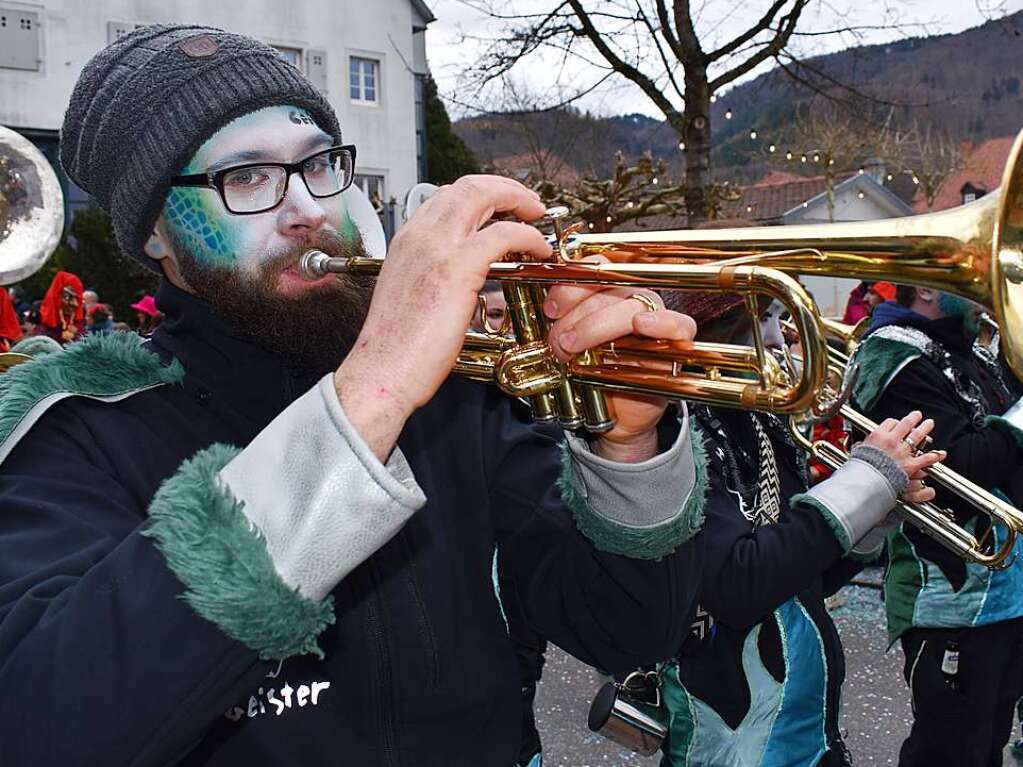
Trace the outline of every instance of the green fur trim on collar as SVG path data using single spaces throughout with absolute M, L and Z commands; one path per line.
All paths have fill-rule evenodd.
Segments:
M 12 368 L 0 377 L 0 446 L 4 445 L 22 422 L 40 402 L 55 395 L 78 396 L 107 399 L 122 398 L 134 392 L 159 385 L 180 383 L 185 371 L 176 360 L 169 366 L 162 365 L 158 356 L 145 348 L 141 337 L 133 333 L 114 333 L 106 336 L 90 336 L 66 347 L 61 352 L 46 355 Z
M 897 372 L 909 362 L 923 355 L 923 351 L 918 347 L 892 339 L 872 336 L 866 339 L 857 351 L 854 360 L 859 367 L 859 377 L 853 393 L 853 399 L 857 406 L 868 411 L 874 407 Z
M 696 478 L 693 486 L 679 513 L 666 522 L 655 526 L 640 528 L 623 525 L 595 512 L 577 489 L 577 479 L 571 452 L 566 441 L 561 444 L 562 473 L 557 482 L 563 501 L 571 511 L 580 532 L 589 539 L 599 551 L 626 556 L 634 559 L 657 560 L 672 553 L 679 545 L 692 538 L 702 527 L 704 516 L 703 510 L 708 483 L 707 460 L 703 436 L 699 430 L 691 427 L 690 433 Z
M 984 426 L 998 428 L 1007 431 L 1021 449 L 1023 449 L 1023 430 L 1021 430 L 1011 423 L 1000 416 L 989 415 L 984 420 Z
M 217 480 L 218 473 L 241 450 L 218 443 L 197 453 L 164 482 L 149 505 L 150 520 L 143 534 L 154 539 L 172 571 L 187 586 L 183 598 L 196 612 L 219 627 L 223 632 L 257 652 L 262 660 L 279 660 L 306 653 L 324 657 L 315 638 L 335 620 L 331 596 L 319 602 L 310 601 L 284 583 L 275 569 L 262 535 L 250 525 L 240 503 Z

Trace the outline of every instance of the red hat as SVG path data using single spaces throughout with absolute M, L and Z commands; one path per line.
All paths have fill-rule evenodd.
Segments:
M 60 323 L 60 314 L 62 293 L 65 288 L 69 287 L 73 289 L 78 299 L 78 305 L 75 313 L 74 322 L 77 326 L 81 327 L 84 315 L 83 300 L 83 286 L 81 280 L 75 275 L 69 272 L 59 271 L 55 276 L 45 295 L 40 308 L 40 316 L 42 323 L 48 327 L 58 327 Z
M 0 338 L 16 341 L 22 338 L 22 330 L 8 290 L 0 288 Z
M 877 281 L 869 288 L 880 296 L 886 301 L 891 301 L 895 300 L 896 294 L 896 288 L 894 284 L 886 281 Z
M 131 304 L 131 308 L 142 313 L 146 314 L 151 317 L 155 317 L 159 312 L 156 305 L 154 297 L 151 295 L 146 295 L 135 304 Z

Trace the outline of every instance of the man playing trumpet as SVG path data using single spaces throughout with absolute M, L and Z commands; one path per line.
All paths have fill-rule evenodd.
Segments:
M 546 258 L 550 246 L 534 227 L 509 220 L 486 225 L 497 212 L 530 222 L 545 212 L 537 196 L 513 180 L 471 177 L 438 191 L 394 239 L 371 299 L 372 281 L 353 277 L 306 282 L 295 267 L 305 250 L 359 256 L 362 242 L 340 194 L 353 179 L 355 147 L 344 144 L 333 110 L 298 71 L 263 43 L 201 26 L 155 26 L 122 37 L 87 64 L 72 96 L 61 136 L 61 159 L 71 177 L 111 213 L 121 250 L 164 275 L 156 300 L 167 319 L 145 345 L 130 333 L 94 338 L 6 374 L 0 396 L 0 718 L 7 723 L 3 758 L 13 764 L 196 764 L 511 765 L 519 754 L 519 683 L 501 605 L 511 605 L 533 629 L 593 665 L 620 670 L 664 656 L 681 642 L 698 583 L 703 465 L 694 457 L 685 409 L 666 416 L 663 398 L 612 396 L 618 426 L 591 441 L 539 427 L 496 390 L 449 376 L 490 264 L 511 252 Z M 656 295 L 626 290 L 561 286 L 551 290 L 544 309 L 553 322 L 550 344 L 560 359 L 628 334 L 691 339 L 693 321 L 663 309 Z
M 934 425 L 917 410 L 885 422 L 852 451 L 850 460 L 826 480 L 810 488 L 806 455 L 790 435 L 787 420 L 765 413 L 699 405 L 691 407 L 691 417 L 705 441 L 709 481 L 704 524 L 699 535 L 703 547 L 704 571 L 699 594 L 699 621 L 674 658 L 661 669 L 661 690 L 669 715 L 664 764 L 692 767 L 752 767 L 756 765 L 786 765 L 792 767 L 847 767 L 851 762 L 840 732 L 841 691 L 845 669 L 841 641 L 823 602 L 861 569 L 863 560 L 876 557 L 884 537 L 882 524 L 900 497 L 916 502 L 933 499 L 935 490 L 923 485 L 920 473 L 940 459 L 940 453 L 918 453 L 912 445 L 921 444 Z M 675 292 L 666 296 L 667 305 L 696 319 L 699 341 L 752 345 L 754 322 L 760 322 L 760 335 L 769 350 L 784 343 L 778 316 L 784 308 L 775 300 L 757 318 L 750 317 L 742 295 Z

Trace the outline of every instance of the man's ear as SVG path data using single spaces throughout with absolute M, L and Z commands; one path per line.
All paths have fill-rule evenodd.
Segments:
M 916 290 L 916 297 L 923 302 L 930 303 L 937 300 L 939 296 L 939 292 L 930 288 L 918 287 Z
M 163 225 L 163 220 L 161 216 L 157 221 L 152 234 L 144 246 L 144 251 L 146 255 L 158 262 L 165 276 L 170 283 L 188 292 L 192 292 L 181 275 L 176 254 L 171 246 Z

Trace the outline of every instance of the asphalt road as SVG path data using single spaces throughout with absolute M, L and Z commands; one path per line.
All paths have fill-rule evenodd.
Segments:
M 831 610 L 845 647 L 847 674 L 844 690 L 842 726 L 855 765 L 897 765 L 899 747 L 909 730 L 911 722 L 909 695 L 902 678 L 902 653 L 898 646 L 885 654 L 886 635 L 880 591 L 849 585 L 837 595 Z M 548 662 L 537 695 L 536 714 L 543 744 L 545 767 L 656 766 L 660 757 L 642 757 L 624 750 L 586 729 L 586 716 L 594 693 L 603 681 L 594 671 L 554 647 L 548 654 Z M 1006 750 L 1005 764 L 1009 767 L 1020 765 Z M 1013 738 L 1020 732 L 1017 726 Z

